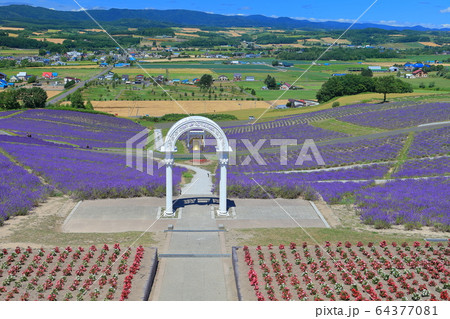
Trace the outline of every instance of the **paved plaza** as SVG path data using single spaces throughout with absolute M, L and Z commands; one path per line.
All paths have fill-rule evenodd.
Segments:
M 295 227 L 299 224 L 303 227 L 326 227 L 320 215 L 309 201 L 298 199 L 279 199 L 275 201 L 270 199 L 231 199 L 227 202 L 232 205 L 231 212 L 235 212 L 232 216 L 224 218 L 214 218 L 211 213 L 211 207 L 207 205 L 203 206 L 195 205 L 191 206 L 187 205 L 183 208 L 181 219 L 158 219 L 158 208 L 165 206 L 164 198 L 144 198 L 89 200 L 80 202 L 66 219 L 63 226 L 63 232 L 86 233 L 104 233 L 134 231 L 145 231 L 153 224 L 149 231 L 163 231 L 170 223 L 178 228 L 186 214 L 186 208 L 196 207 L 201 209 L 203 215 L 216 225 L 222 224 L 228 229 L 250 228 Z M 182 198 L 195 198 L 199 196 L 203 198 L 215 198 L 210 195 L 186 195 Z M 181 203 L 181 198 L 174 206 Z

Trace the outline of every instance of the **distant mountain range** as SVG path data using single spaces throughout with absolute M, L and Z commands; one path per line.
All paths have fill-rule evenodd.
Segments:
M 231 16 L 227 15 L 213 14 L 198 11 L 184 10 L 167 10 L 145 9 L 138 10 L 120 9 L 111 9 L 107 10 L 87 10 L 97 21 L 110 23 L 117 22 L 122 26 L 135 27 L 152 25 L 171 26 L 191 26 L 226 27 L 268 27 L 288 29 L 294 28 L 301 29 L 323 29 L 332 30 L 345 29 L 351 24 L 331 21 L 325 22 L 313 22 L 306 20 L 300 20 L 284 17 L 274 18 L 261 15 L 251 15 L 247 16 L 235 15 Z M 40 24 L 44 25 L 55 24 L 62 24 L 66 25 L 72 21 L 75 26 L 89 24 L 93 26 L 95 25 L 84 11 L 59 11 L 40 7 L 36 7 L 24 5 L 9 5 L 7 6 L 0 6 L 0 24 L 11 23 Z M 366 23 L 358 23 L 353 26 L 354 29 L 377 28 L 389 30 L 410 30 L 423 31 L 432 30 L 421 26 L 405 27 L 399 27 L 386 25 Z M 450 31 L 450 29 L 437 29 L 443 31 Z

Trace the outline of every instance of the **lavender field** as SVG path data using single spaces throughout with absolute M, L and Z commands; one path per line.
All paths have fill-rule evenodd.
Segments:
M 415 126 L 422 124 L 437 122 L 448 121 L 450 120 L 450 103 L 429 103 L 427 104 L 415 105 L 407 106 L 403 108 L 376 111 L 363 114 L 352 115 L 341 117 L 340 120 L 363 126 L 368 126 L 387 129 L 396 129 Z
M 0 118 L 9 116 L 16 113 L 17 113 L 21 112 L 17 110 L 14 110 L 10 111 L 0 111 Z
M 400 180 L 360 190 L 356 192 L 356 201 L 361 214 L 361 218 L 363 222 L 374 225 L 378 224 L 382 227 L 386 225 L 395 224 L 405 224 L 412 223 L 415 227 L 426 226 L 431 226 L 439 224 L 443 230 L 450 231 L 450 216 L 449 212 L 450 202 L 450 181 L 447 177 L 438 179 L 406 180 Z
M 11 162 L 12 161 L 2 154 L 0 154 L 0 225 L 11 216 L 18 215 L 24 215 L 33 207 L 37 205 L 40 201 L 46 198 L 51 192 L 52 188 L 42 184 L 39 178 L 29 173 L 24 169 Z
M 316 199 L 320 196 L 326 201 L 331 204 L 339 202 L 344 195 L 348 195 L 359 189 L 372 183 L 371 179 L 380 178 L 387 172 L 388 166 L 375 165 L 371 167 L 318 172 L 304 173 L 262 173 L 243 175 L 239 175 L 233 174 L 229 176 L 229 191 L 233 197 L 244 198 L 267 198 L 271 197 L 288 198 L 297 198 L 300 196 L 312 200 Z M 358 180 L 354 183 L 352 180 Z
M 70 143 L 83 148 L 126 148 L 126 141 L 145 128 L 129 120 L 109 116 L 68 111 L 58 110 L 37 110 L 28 110 L 9 118 L 3 119 L 0 118 L 0 130 L 4 129 L 20 136 L 30 135 L 40 139 Z
M 364 139 L 356 142 L 342 143 L 336 142 L 317 147 L 324 161 L 324 165 L 320 165 L 314 160 L 298 161 L 299 149 L 289 148 L 287 156 L 283 158 L 278 150 L 267 150 L 260 153 L 263 162 L 259 162 L 242 152 L 236 157 L 236 165 L 230 166 L 229 189 L 232 195 L 238 197 L 263 198 L 271 197 L 294 198 L 300 196 L 311 199 L 321 197 L 330 204 L 340 203 L 345 198 L 355 203 L 361 214 L 361 219 L 364 223 L 386 227 L 395 224 L 415 225 L 419 226 L 448 225 L 450 210 L 448 180 L 450 172 L 450 125 L 442 128 L 431 128 L 411 134 L 411 143 L 407 143 L 407 134 L 402 134 L 384 138 Z M 238 126 L 225 129 L 231 138 L 248 138 L 252 141 L 259 137 L 279 136 L 286 132 L 288 137 L 295 136 L 296 129 L 300 127 L 299 136 L 304 136 L 309 127 L 307 123 L 333 117 L 362 126 L 370 126 L 389 130 L 416 126 L 421 124 L 446 121 L 450 119 L 450 103 L 390 103 L 382 106 L 358 105 L 311 113 L 251 126 Z M 310 135 L 313 139 L 315 134 L 322 140 L 339 139 L 339 136 L 321 135 L 311 130 Z M 373 180 L 383 181 L 384 177 L 391 179 L 376 185 Z M 440 189 L 437 193 L 432 192 L 433 185 Z M 404 157 L 402 165 L 397 165 L 400 157 Z M 360 107 L 367 110 L 360 113 Z M 345 169 L 338 169 L 343 166 L 350 166 Z M 337 170 L 323 170 L 329 167 Z M 441 226 L 441 230 L 449 229 Z
M 42 177 L 51 185 L 62 192 L 71 194 L 74 198 L 81 199 L 114 198 L 122 197 L 151 196 L 162 197 L 165 191 L 165 170 L 157 167 L 157 163 L 153 163 L 153 176 L 125 166 L 125 156 L 81 150 L 65 147 L 42 145 L 6 143 L 0 142 L 0 147 L 14 157 L 23 165 L 32 169 L 35 173 Z M 182 168 L 174 168 L 174 186 L 181 182 Z
M 358 163 L 372 163 L 392 160 L 396 158 L 406 139 L 406 135 L 399 135 L 391 137 L 383 138 L 346 143 L 339 143 L 317 147 L 324 161 L 325 165 L 320 165 L 312 156 L 310 160 L 305 158 L 303 162 L 299 161 L 300 149 L 295 149 L 289 150 L 284 164 L 280 161 L 284 160 L 280 156 L 280 151 L 268 152 L 264 152 L 260 153 L 264 163 L 258 163 L 254 158 L 246 165 L 246 160 L 248 155 L 239 155 L 236 159 L 236 165 L 230 166 L 230 171 L 234 173 L 266 172 L 281 171 L 300 170 L 316 168 L 331 167 L 347 165 Z M 312 155 L 310 150 L 307 155 Z
M 396 224 L 415 225 L 410 227 L 441 225 L 438 229 L 447 230 L 450 209 L 448 177 L 450 173 L 450 126 L 436 129 L 432 128 L 410 134 L 401 134 L 384 137 L 359 138 L 351 142 L 339 142 L 340 138 L 349 138 L 348 134 L 312 126 L 307 123 L 335 117 L 363 126 L 373 126 L 388 129 L 407 127 L 448 118 L 448 103 L 419 104 L 403 103 L 369 104 L 353 105 L 300 115 L 254 125 L 229 127 L 224 129 L 229 139 L 236 139 L 239 143 L 233 147 L 238 152 L 235 164 L 229 166 L 228 185 L 229 197 L 250 198 L 265 198 L 270 197 L 318 199 L 322 198 L 331 205 L 345 201 L 354 203 L 360 214 L 362 222 L 378 227 Z M 100 115 L 51 110 L 27 110 L 5 119 L 0 117 L 0 127 L 19 136 L 0 135 L 0 150 L 13 157 L 24 167 L 32 170 L 34 176 L 4 157 L 2 163 L 0 212 L 4 219 L 15 214 L 23 214 L 53 191 L 63 192 L 77 199 L 89 199 L 146 196 L 165 196 L 165 169 L 152 165 L 153 174 L 149 175 L 127 167 L 124 154 L 98 152 L 85 148 L 123 148 L 127 140 L 144 128 L 129 120 Z M 286 157 L 280 158 L 280 148 L 269 145 L 269 139 L 308 139 L 318 142 L 325 141 L 325 145 L 317 144 L 324 163 L 318 163 L 314 157 L 299 158 L 300 148 L 289 148 Z M 248 139 L 254 146 L 260 138 L 266 140 L 259 153 L 264 163 L 259 163 L 246 152 L 242 139 Z M 174 167 L 174 185 L 180 184 L 184 168 Z M 7 176 L 17 171 L 16 178 L 8 180 Z M 12 202 L 9 198 L 22 198 L 27 199 Z M 213 146 L 208 146 L 206 151 L 214 151 Z M 185 134 L 180 140 L 188 141 Z M 312 155 L 311 148 L 306 155 Z M 38 176 L 46 183 L 41 183 Z
M 411 157 L 423 157 L 441 155 L 450 155 L 450 126 L 441 128 L 428 130 L 421 132 L 416 133 L 408 155 Z
M 436 158 L 428 159 L 412 160 L 405 162 L 398 171 L 393 174 L 392 177 L 414 177 L 433 176 L 437 176 L 450 175 L 450 157 L 438 157 Z

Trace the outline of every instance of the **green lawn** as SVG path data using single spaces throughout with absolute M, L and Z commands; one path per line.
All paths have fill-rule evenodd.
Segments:
M 423 90 L 423 88 L 420 88 L 421 83 L 422 84 L 426 85 L 425 86 L 424 90 L 431 91 L 435 91 L 439 89 L 438 91 L 450 91 L 450 80 L 442 77 L 434 77 L 430 76 L 426 78 L 405 79 L 401 79 L 406 82 L 411 84 L 415 90 L 415 91 L 419 90 Z M 428 87 L 433 83 L 434 83 L 434 87 L 432 88 Z
M 348 134 L 354 136 L 359 136 L 378 133 L 385 132 L 385 130 L 381 129 L 362 126 L 357 125 L 350 123 L 343 122 L 335 119 L 330 119 L 322 121 L 310 123 L 312 126 L 343 133 Z
M 88 68 L 69 68 L 66 66 L 59 67 L 57 66 L 49 66 L 45 67 L 38 67 L 24 68 L 4 69 L 0 69 L 0 72 L 4 73 L 8 75 L 8 77 L 15 75 L 20 72 L 26 72 L 29 74 L 35 75 L 41 77 L 43 72 L 54 72 L 58 73 L 58 78 L 62 80 L 63 78 L 68 76 L 73 77 L 79 78 L 82 80 L 86 80 L 97 74 L 101 71 L 98 67 Z
M 38 54 L 38 50 L 36 49 L 1 49 L 0 51 L 0 55 L 4 56 L 19 55 L 36 55 Z
M 232 237 L 238 239 L 239 245 L 245 245 L 252 246 L 273 244 L 278 245 L 282 243 L 287 245 L 291 242 L 300 243 L 306 242 L 309 244 L 318 244 L 323 245 L 325 241 L 336 242 L 340 241 L 343 242 L 348 241 L 354 244 L 360 241 L 366 244 L 369 242 L 380 242 L 384 240 L 391 242 L 395 241 L 399 243 L 418 241 L 422 241 L 423 237 L 417 236 L 412 232 L 405 235 L 404 233 L 392 234 L 378 233 L 374 231 L 360 231 L 347 228 L 305 228 L 306 232 L 300 228 L 264 228 L 260 229 L 253 229 L 231 230 L 226 234 Z M 316 240 L 311 240 L 310 234 Z

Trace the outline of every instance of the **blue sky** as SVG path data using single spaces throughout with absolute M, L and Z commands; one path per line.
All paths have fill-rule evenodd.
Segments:
M 158 0 L 136 0 L 132 1 L 114 0 L 77 0 L 82 6 L 89 9 L 96 8 L 106 9 L 113 8 L 143 9 L 147 8 L 160 9 L 186 9 L 223 14 L 239 14 L 244 15 L 261 14 L 266 16 L 300 18 L 315 21 L 324 21 L 328 20 L 349 22 L 358 17 L 374 0 L 287 0 L 279 2 L 271 0 L 216 0 L 168 0 L 164 1 Z M 444 27 L 450 28 L 450 2 L 446 0 L 379 0 L 372 8 L 360 21 L 405 26 L 420 25 L 439 28 Z M 61 10 L 73 10 L 80 9 L 74 0 L 0 0 L 1 5 L 14 4 L 28 4 Z

